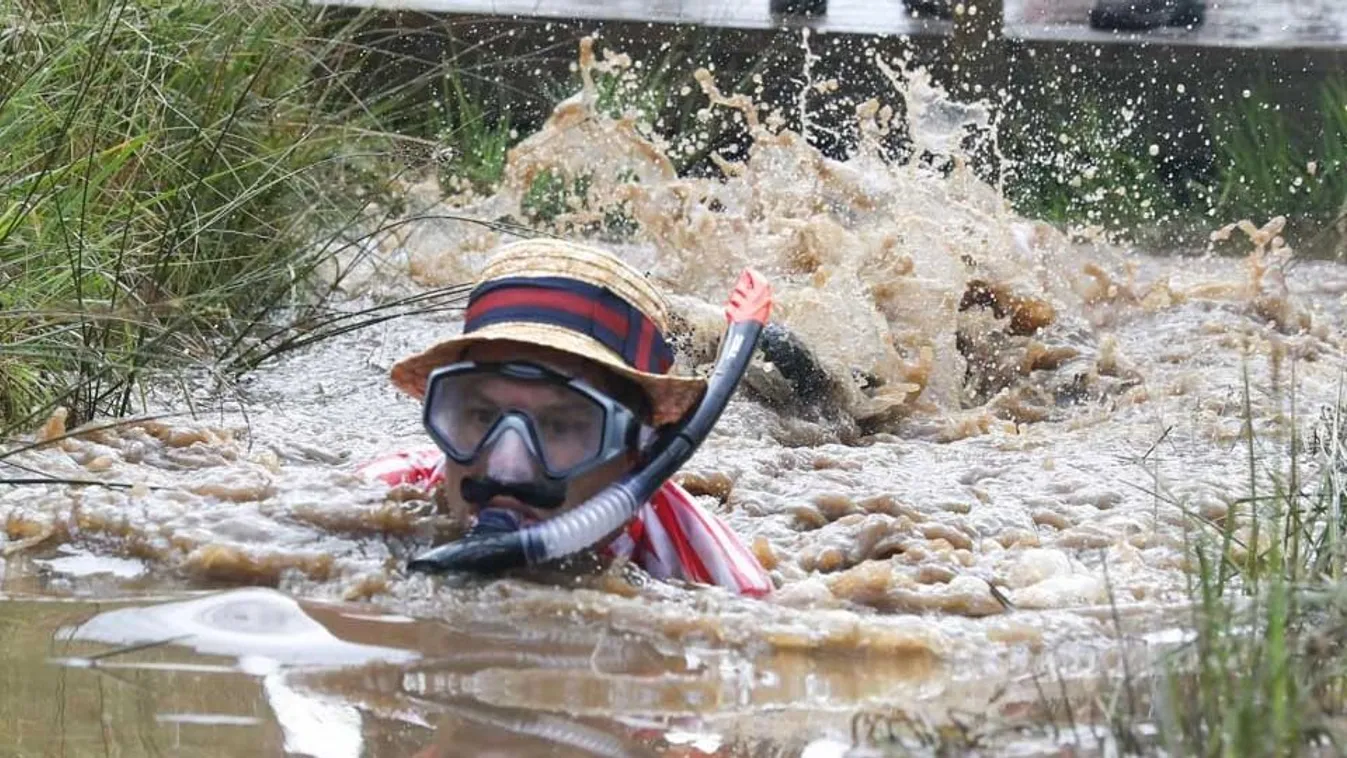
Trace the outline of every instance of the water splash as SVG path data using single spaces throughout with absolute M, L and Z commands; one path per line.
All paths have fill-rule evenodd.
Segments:
M 985 707 L 991 679 L 1031 670 L 1039 651 L 1073 651 L 1084 670 L 1109 643 L 1109 602 L 1142 619 L 1186 599 L 1186 542 L 1193 515 L 1232 522 L 1243 539 L 1250 523 L 1235 507 L 1249 472 L 1230 448 L 1252 427 L 1275 463 L 1286 456 L 1287 393 L 1254 393 L 1246 421 L 1240 395 L 1246 370 L 1253 387 L 1283 387 L 1295 360 L 1298 403 L 1336 403 L 1346 272 L 1334 264 L 1295 263 L 1276 219 L 1262 226 L 1247 220 L 1216 230 L 1212 245 L 1249 245 L 1246 258 L 1137 256 L 1091 236 L 1016 217 L 1000 192 L 971 171 L 963 136 L 992 126 L 980 106 L 953 103 L 919 71 L 888 62 L 900 108 L 878 98 L 856 107 L 858 142 L 846 159 L 828 158 L 751 95 L 723 92 L 710 69 L 696 74 L 709 120 L 734 120 L 750 138 L 742 157 L 715 156 L 719 177 L 680 176 L 668 146 L 633 113 L 610 115 L 597 108 L 600 74 L 626 71 L 621 55 L 596 56 L 587 42 L 579 59 L 584 87 L 511 151 L 501 189 L 489 196 L 443 198 L 423 185 L 416 208 L 494 219 L 542 219 L 556 233 L 593 235 L 666 286 L 679 309 L 682 367 L 695 371 L 713 356 L 724 287 L 745 264 L 767 271 L 780 293 L 779 319 L 818 357 L 833 387 L 814 410 L 789 407 L 772 366 L 763 366 L 679 479 L 751 545 L 780 587 L 765 603 L 649 581 L 625 566 L 587 576 L 442 584 L 398 572 L 406 556 L 453 528 L 421 493 L 360 483 L 351 464 L 389 447 L 425 443 L 414 406 L 386 386 L 391 362 L 461 328 L 452 314 L 410 318 L 322 343 L 259 372 L 217 419 L 141 421 L 67 437 L 59 415 L 36 436 L 50 444 L 6 459 L 50 474 L 135 485 L 114 489 L 49 486 L 0 491 L 7 582 L 23 585 L 28 557 L 44 561 L 59 544 L 142 561 L 151 579 L 265 584 L 302 596 L 367 600 L 422 617 L 505 620 L 518 631 L 545 617 L 690 646 L 821 656 L 869 651 L 923 665 L 895 698 L 941 702 L 935 691 L 958 692 L 959 705 Z M 507 233 L 442 218 L 409 224 L 383 245 L 389 268 L 355 288 L 356 304 L 395 288 L 466 281 Z M 804 687 L 781 698 L 814 707 L 879 696 L 869 690 L 821 695 Z M 922 150 L 898 160 L 884 146 L 894 133 L 909 133 Z M 600 674 L 587 681 L 611 695 L 632 685 Z M 524 688 L 481 689 L 504 704 L 524 692 Z M 710 690 L 727 705 L 742 691 L 716 683 Z

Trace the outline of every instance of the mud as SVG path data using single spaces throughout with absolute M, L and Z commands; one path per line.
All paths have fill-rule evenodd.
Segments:
M 1010 717 L 1031 711 L 1033 675 L 1054 668 L 1085 699 L 1120 654 L 1118 642 L 1169 629 L 1187 604 L 1188 541 L 1218 523 L 1249 533 L 1250 428 L 1260 488 L 1290 465 L 1293 422 L 1302 441 L 1339 398 L 1346 267 L 1293 260 L 1276 219 L 1215 229 L 1213 240 L 1244 247 L 1244 257 L 1146 256 L 1109 244 L 1091 229 L 1066 233 L 1013 215 L 995 188 L 977 179 L 956 151 L 940 166 L 886 163 L 869 143 L 844 162 L 826 159 L 744 97 L 725 97 L 706 71 L 707 118 L 741 118 L 756 140 L 748 159 L 714 179 L 676 177 L 661 143 L 633 117 L 598 115 L 589 87 L 559 107 L 548 125 L 515 147 L 498 194 L 441 198 L 437 187 L 409 187 L 414 212 L 522 218 L 525 196 L 543 172 L 586 181 L 548 222 L 556 233 L 602 232 L 610 247 L 660 281 L 681 310 L 680 369 L 704 371 L 714 353 L 723 292 L 744 265 L 764 270 L 779 293 L 778 319 L 819 358 L 829 390 L 803 408 L 781 390 L 779 369 L 763 362 L 679 480 L 754 548 L 778 587 L 767 600 L 736 599 L 717 589 L 650 582 L 629 566 L 459 582 L 403 573 L 405 558 L 457 528 L 418 492 L 360 482 L 354 466 L 382 451 L 425 444 L 415 404 L 387 385 L 390 364 L 461 327 L 452 312 L 404 318 L 321 342 L 264 368 L 224 395 L 203 383 L 192 419 L 180 405 L 152 409 L 172 414 L 67 431 L 59 414 L 0 463 L 109 486 L 46 485 L 0 488 L 2 622 L 26 635 L 2 664 L 46 695 L 0 698 L 34 746 L 64 735 L 91 750 L 101 739 L 164 741 L 208 755 L 217 740 L 314 755 L 406 754 L 437 741 L 460 748 L 490 736 L 580 754 L 746 754 L 769 747 L 797 756 L 809 742 L 844 739 L 856 710 L 896 708 L 941 722 L 957 711 Z M 507 233 L 446 218 L 406 224 L 346 278 L 347 308 L 362 308 L 426 287 L 467 281 Z M 130 686 L 73 655 L 169 639 L 173 642 L 125 657 L 137 672 Z M 927 145 L 949 147 L 948 130 L 982 115 L 965 107 L 957 119 L 907 124 Z M 242 611 L 200 615 L 197 592 L 242 585 L 269 589 L 208 596 Z M 929 82 L 892 64 L 898 92 L 939 99 Z M 877 102 L 859 112 L 867 134 L 882 135 L 896 116 Z M 126 710 L 97 713 L 86 688 L 98 685 Z M 626 61 L 584 53 L 583 71 L 621 70 Z M 1300 454 L 1306 482 L 1318 460 Z M 621 215 L 623 233 L 597 228 Z M 53 692 L 52 676 L 79 686 Z

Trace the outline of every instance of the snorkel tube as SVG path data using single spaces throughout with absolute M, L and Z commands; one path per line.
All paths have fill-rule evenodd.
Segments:
M 557 517 L 513 530 L 475 529 L 459 540 L 432 549 L 408 562 L 408 570 L 431 573 L 462 572 L 483 573 L 548 562 L 582 551 L 620 529 L 697 450 L 721 415 L 745 371 L 772 309 L 771 285 L 758 273 L 748 268 L 740 276 L 725 308 L 728 324 L 701 403 L 660 439 L 648 456 L 646 464 L 573 509 Z

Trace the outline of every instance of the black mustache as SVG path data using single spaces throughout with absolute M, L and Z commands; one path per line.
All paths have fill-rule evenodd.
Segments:
M 485 508 L 493 497 L 500 496 L 512 497 L 527 505 L 545 510 L 553 510 L 560 507 L 566 499 L 566 486 L 564 482 L 520 482 L 506 483 L 487 478 L 478 479 L 466 478 L 461 481 L 461 494 L 466 502 Z

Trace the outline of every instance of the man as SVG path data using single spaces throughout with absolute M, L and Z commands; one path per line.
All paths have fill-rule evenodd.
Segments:
M 1177 27 L 1195 27 L 1203 24 L 1205 13 L 1205 0 L 1096 0 L 1089 17 L 1091 27 L 1103 30 L 1127 30 L 1134 31 L 1147 30 L 1166 26 Z M 948 18 L 952 16 L 955 0 L 903 0 L 909 10 L 919 15 L 928 15 L 940 18 Z
M 462 333 L 396 363 L 390 374 L 396 387 L 422 402 L 427 430 L 437 447 L 396 453 L 368 462 L 360 472 L 388 484 L 439 488 L 452 503 L 478 516 L 505 517 L 517 526 L 550 519 L 579 505 L 635 468 L 641 446 L 698 404 L 706 389 L 706 380 L 671 374 L 674 355 L 667 341 L 669 309 L 663 297 L 637 272 L 604 250 L 552 240 L 532 240 L 505 245 L 486 265 L 470 297 Z M 625 529 L 599 547 L 609 555 L 627 557 L 655 577 L 723 586 L 743 595 L 762 596 L 773 588 L 761 564 L 720 519 L 698 506 L 684 489 L 667 480 Z

